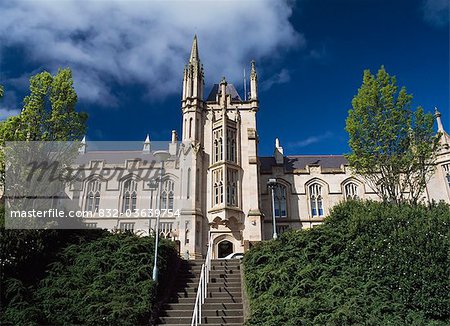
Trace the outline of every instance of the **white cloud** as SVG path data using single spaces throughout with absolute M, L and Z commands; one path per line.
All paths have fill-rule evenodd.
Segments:
M 291 79 L 289 70 L 283 68 L 280 72 L 274 75 L 263 82 L 261 86 L 263 90 L 267 90 L 271 88 L 273 85 L 286 83 L 290 81 Z
M 300 148 L 304 147 L 320 142 L 333 136 L 333 132 L 327 131 L 326 133 L 319 135 L 311 136 L 305 139 L 299 141 L 288 143 L 288 147 L 291 148 Z
M 20 111 L 15 109 L 11 110 L 0 105 L 0 121 L 2 120 L 6 120 L 8 117 L 13 116 L 19 114 Z
M 446 26 L 449 22 L 449 14 L 450 10 L 449 6 L 450 0 L 425 0 L 423 7 L 424 16 L 425 20 L 433 25 L 438 26 Z
M 242 80 L 242 69 L 251 60 L 275 55 L 286 49 L 304 45 L 305 41 L 302 35 L 295 31 L 289 20 L 292 10 L 287 1 L 271 0 L 237 1 L 215 1 L 211 0 L 195 1 L 80 1 L 76 0 L 54 1 L 14 1 L 0 2 L 0 44 L 4 47 L 16 45 L 24 46 L 31 62 L 54 71 L 61 66 L 69 66 L 73 69 L 76 88 L 80 98 L 95 102 L 116 104 L 116 96 L 110 92 L 112 83 L 123 85 L 133 83 L 145 85 L 150 98 L 160 98 L 180 91 L 183 66 L 187 61 L 194 32 L 198 34 L 200 55 L 205 68 L 207 86 L 219 80 L 222 75 L 235 82 Z

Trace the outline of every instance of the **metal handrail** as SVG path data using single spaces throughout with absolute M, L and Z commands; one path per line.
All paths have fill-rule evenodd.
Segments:
M 202 324 L 202 303 L 203 305 L 207 296 L 207 286 L 209 282 L 209 276 L 211 267 L 212 249 L 212 243 L 211 238 L 209 241 L 207 254 L 205 260 L 206 261 L 202 265 L 196 297 L 192 319 L 191 326 L 197 326 Z

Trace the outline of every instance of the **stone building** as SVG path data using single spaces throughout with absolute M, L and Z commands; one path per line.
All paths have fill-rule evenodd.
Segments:
M 81 209 L 94 213 L 84 221 L 90 226 L 112 229 L 132 230 L 144 234 L 156 230 L 156 218 L 140 213 L 147 208 L 178 209 L 178 214 L 170 216 L 161 216 L 159 231 L 161 236 L 175 240 L 182 256 L 200 257 L 206 253 L 209 239 L 213 246 L 214 257 L 219 258 L 234 252 L 243 252 L 255 242 L 273 238 L 273 211 L 275 215 L 277 235 L 290 228 L 309 228 L 321 223 L 334 205 L 348 198 L 358 198 L 377 199 L 377 195 L 364 180 L 354 176 L 350 170 L 344 157 L 337 155 L 310 156 L 306 155 L 285 156 L 279 141 L 275 141 L 274 155 L 270 157 L 258 157 L 257 113 L 259 108 L 258 91 L 258 80 L 255 63 L 251 63 L 249 96 L 242 99 L 234 87 L 223 78 L 219 84 L 214 84 L 206 98 L 203 67 L 200 60 L 197 39 L 194 38 L 191 53 L 183 75 L 181 106 L 182 134 L 179 141 L 176 132 L 172 131 L 172 139 L 165 149 L 171 154 L 163 164 L 157 159 L 158 154 L 148 136 L 141 149 L 110 152 L 90 150 L 89 146 L 81 148 L 77 163 L 87 171 L 85 180 L 67 190 L 70 197 L 76 201 Z M 443 133 L 442 142 L 444 146 L 437 161 L 437 168 L 428 185 L 423 199 L 450 202 L 450 137 L 443 129 L 439 112 L 436 111 L 438 130 Z M 268 185 L 269 179 L 275 179 L 273 203 Z M 118 215 L 106 217 L 105 209 L 114 210 Z M 121 171 L 113 178 L 104 178 L 111 171 Z M 163 174 L 160 191 L 158 176 L 162 170 Z M 125 214 L 128 210 L 138 214 Z M 147 174 L 149 170 L 154 171 L 154 175 Z

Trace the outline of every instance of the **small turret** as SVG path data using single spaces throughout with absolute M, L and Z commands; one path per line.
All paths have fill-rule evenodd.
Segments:
M 438 132 L 444 133 L 444 130 L 443 125 L 441 119 L 441 113 L 439 112 L 437 107 L 435 107 L 435 115 L 437 123 L 438 128 Z
M 146 153 L 150 153 L 151 151 L 151 144 L 149 134 L 147 134 L 146 137 L 145 142 L 144 140 L 143 152 Z
M 78 150 L 78 153 L 81 154 L 85 154 L 86 152 L 87 145 L 86 142 L 86 137 L 85 135 L 81 141 L 81 144 Z
M 275 142 L 274 156 L 277 164 L 283 164 L 284 162 L 284 153 L 283 149 L 280 145 L 279 139 L 277 138 L 276 137 Z

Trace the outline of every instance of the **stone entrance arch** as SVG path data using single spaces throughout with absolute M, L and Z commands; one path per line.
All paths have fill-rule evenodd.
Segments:
M 233 243 L 227 240 L 221 240 L 217 245 L 217 251 L 218 255 L 217 258 L 223 258 L 234 252 L 234 247 Z

